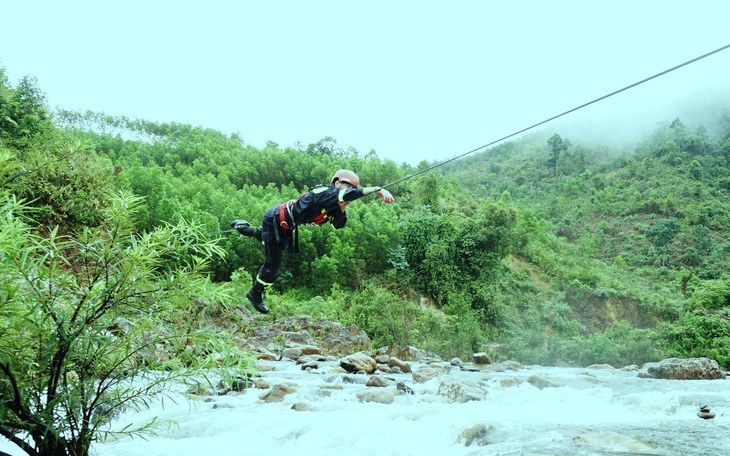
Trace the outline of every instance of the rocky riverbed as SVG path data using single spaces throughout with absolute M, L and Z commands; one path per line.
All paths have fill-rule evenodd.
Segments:
M 127 438 L 96 443 L 93 451 L 100 456 L 136 454 L 323 455 L 345 454 L 362 455 L 487 455 L 722 454 L 730 445 L 730 391 L 725 375 L 711 359 L 667 360 L 642 367 L 597 365 L 584 368 L 524 366 L 512 361 L 492 363 L 488 353 L 475 353 L 471 360 L 443 359 L 414 347 L 372 347 L 368 336 L 355 327 L 344 327 L 332 322 L 314 322 L 304 317 L 284 320 L 243 333 L 239 342 L 258 357 L 258 372 L 214 390 L 201 390 L 192 401 L 184 398 L 140 412 L 123 414 L 114 425 L 118 427 L 154 416 L 177 423 L 171 430 L 144 440 Z

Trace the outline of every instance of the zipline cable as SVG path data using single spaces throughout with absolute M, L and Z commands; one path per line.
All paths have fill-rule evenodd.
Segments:
M 387 188 L 451 162 L 470 154 L 517 135 L 583 108 L 627 90 L 666 74 L 688 65 L 727 49 L 730 48 L 729 44 L 680 64 L 656 74 L 588 102 L 542 121 L 479 147 L 440 163 L 431 166 L 427 168 L 382 186 L 382 188 Z

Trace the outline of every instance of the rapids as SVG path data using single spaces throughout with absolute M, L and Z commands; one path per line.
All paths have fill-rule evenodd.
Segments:
M 285 396 L 282 403 L 264 403 L 259 398 L 267 391 L 255 388 L 220 396 L 203 396 L 192 400 L 179 393 L 145 411 L 124 413 L 111 425 L 118 429 L 129 423 L 140 423 L 155 417 L 173 424 L 145 437 L 111 439 L 93 444 L 93 456 L 200 455 L 420 455 L 537 455 L 568 456 L 649 454 L 664 455 L 721 455 L 730 453 L 730 385 L 727 380 L 663 380 L 639 378 L 635 370 L 527 366 L 502 372 L 468 372 L 456 369 L 424 383 L 416 383 L 410 373 L 385 376 L 406 384 L 415 394 L 399 394 L 391 404 L 359 402 L 356 393 L 365 389 L 366 375 L 326 374 L 336 363 L 308 373 L 290 360 L 265 363 L 275 368 L 263 377 L 271 386 L 288 382 L 296 385 L 296 392 Z M 487 391 L 482 401 L 451 403 L 436 393 L 445 377 L 477 384 Z M 707 420 L 696 416 L 702 404 L 708 404 L 717 417 Z M 534 375 L 556 386 L 540 389 L 526 380 Z M 0 450 L 20 455 L 8 442 L 0 439 Z M 306 403 L 312 410 L 293 411 L 294 403 Z

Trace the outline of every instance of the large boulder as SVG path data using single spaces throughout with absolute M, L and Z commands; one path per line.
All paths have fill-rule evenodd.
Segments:
M 443 374 L 444 370 L 438 367 L 424 367 L 412 373 L 413 380 L 418 383 L 424 383 Z
M 471 401 L 479 401 L 484 400 L 487 394 L 486 390 L 470 382 L 448 378 L 442 381 L 437 392 L 438 395 L 446 398 L 449 403 L 465 403 Z
M 690 380 L 726 379 L 727 374 L 719 368 L 717 361 L 707 358 L 693 358 L 687 359 L 669 358 L 656 363 L 648 363 L 643 366 L 642 371 L 639 376 L 645 378 Z
M 376 361 L 369 356 L 363 353 L 355 353 L 340 360 L 340 366 L 348 372 L 355 373 L 362 371 L 371 374 L 375 369 L 377 365 Z

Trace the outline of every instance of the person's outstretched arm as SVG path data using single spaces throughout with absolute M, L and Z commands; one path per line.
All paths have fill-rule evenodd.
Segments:
M 382 198 L 385 203 L 388 204 L 392 203 L 395 200 L 391 193 L 387 190 L 377 186 L 375 187 L 364 187 L 362 190 L 363 195 L 367 195 L 373 193 L 375 193 Z

